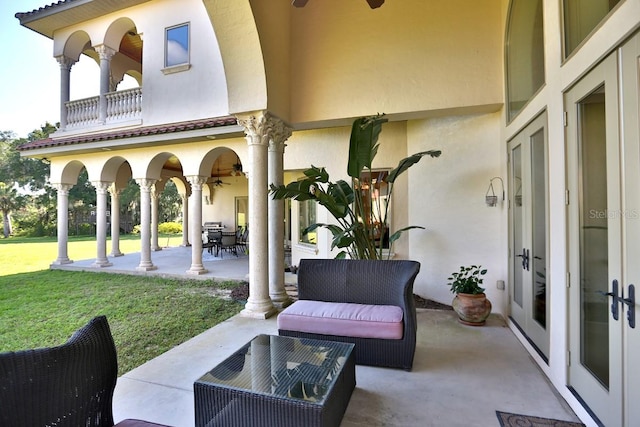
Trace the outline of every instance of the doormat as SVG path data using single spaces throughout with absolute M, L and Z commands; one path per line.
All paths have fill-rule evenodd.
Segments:
M 549 426 L 556 427 L 584 427 L 585 425 L 581 423 L 575 422 L 544 418 L 533 416 L 496 411 L 496 414 L 500 423 L 501 427 L 520 427 L 524 426 L 533 427 L 545 427 Z

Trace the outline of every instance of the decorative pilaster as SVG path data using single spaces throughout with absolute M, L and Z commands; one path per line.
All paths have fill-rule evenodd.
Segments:
M 163 249 L 159 246 L 158 239 L 158 192 L 156 183 L 151 188 L 150 196 L 151 200 L 151 251 L 159 251 Z
M 106 95 L 110 89 L 110 82 L 111 78 L 110 63 L 112 58 L 116 52 L 115 50 L 105 45 L 100 45 L 94 47 L 100 58 L 100 84 L 99 107 L 99 113 L 98 118 L 99 122 L 103 124 L 106 122 L 107 112 L 107 100 Z
M 189 216 L 188 201 L 188 197 L 186 193 L 181 193 L 180 196 L 182 203 L 182 210 L 183 232 L 183 238 L 181 246 L 187 247 L 190 246 L 189 239 Z
M 72 67 L 77 61 L 63 55 L 55 58 L 59 64 L 60 68 L 60 130 L 65 130 L 67 123 L 67 113 L 66 104 L 70 99 L 70 72 Z
M 106 252 L 106 230 L 107 232 L 106 221 L 107 191 L 110 183 L 101 181 L 92 182 L 92 183 L 96 189 L 96 236 L 97 256 L 95 262 L 91 265 L 94 267 L 107 267 L 112 266 L 107 257 Z
M 134 180 L 138 183 L 140 190 L 140 207 L 141 217 L 140 224 L 141 246 L 141 258 L 140 263 L 136 270 L 141 271 L 148 271 L 158 269 L 153 264 L 151 260 L 150 241 L 150 222 L 151 218 L 150 209 L 150 195 L 152 187 L 155 184 L 156 180 L 143 178 Z
M 208 178 L 201 176 L 187 176 L 186 178 L 191 185 L 191 206 L 190 210 L 191 214 L 190 228 L 191 232 L 191 239 L 192 263 L 190 269 L 185 273 L 196 275 L 203 274 L 209 272 L 204 267 L 202 262 L 202 188 Z
M 267 214 L 268 210 L 267 201 L 268 193 L 267 170 L 267 150 L 272 123 L 269 117 L 263 111 L 245 116 L 238 117 L 238 124 L 244 127 L 250 160 L 249 181 L 249 247 L 249 297 L 241 315 L 248 317 L 266 319 L 277 311 L 269 296 L 268 247 L 268 227 Z
M 55 264 L 60 265 L 72 263 L 73 261 L 68 258 L 68 208 L 69 210 L 68 200 L 69 190 L 74 186 L 70 184 L 59 184 L 53 184 L 57 190 L 57 232 L 58 254 L 58 258 L 52 263 Z
M 118 190 L 115 183 L 112 183 L 108 189 L 111 199 L 111 245 L 112 249 L 109 256 L 116 257 L 125 255 L 120 251 L 119 245 L 120 229 L 120 190 Z
M 272 302 L 281 308 L 291 305 L 292 301 L 285 289 L 284 275 L 284 200 L 278 200 L 268 197 L 269 265 L 269 292 Z M 283 171 L 285 142 L 292 134 L 292 129 L 286 126 L 281 120 L 273 118 L 273 124 L 268 147 L 268 182 L 277 185 L 284 184 L 284 175 Z

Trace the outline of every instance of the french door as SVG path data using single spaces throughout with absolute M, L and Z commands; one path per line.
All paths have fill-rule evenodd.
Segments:
M 548 317 L 547 261 L 547 120 L 545 112 L 530 123 L 509 142 L 509 186 L 510 190 L 509 205 L 510 225 L 509 312 L 512 319 L 544 358 L 548 360 L 549 342 Z
M 638 135 L 638 89 L 640 46 L 638 35 L 611 54 L 565 94 L 565 105 L 567 112 L 567 189 L 569 291 L 569 386 L 605 426 L 637 426 L 640 421 L 640 376 L 634 362 L 640 357 L 639 330 L 635 324 L 636 305 L 633 296 L 636 284 L 640 284 L 640 189 L 640 145 Z

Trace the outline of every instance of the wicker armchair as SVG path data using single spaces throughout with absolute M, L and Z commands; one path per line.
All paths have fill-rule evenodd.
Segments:
M 399 306 L 403 312 L 403 339 L 383 339 L 319 334 L 279 329 L 279 335 L 334 341 L 348 342 L 355 344 L 356 364 L 401 368 L 408 371 L 412 369 L 416 345 L 416 336 L 417 324 L 415 302 L 413 294 L 413 284 L 421 266 L 417 261 L 403 260 L 360 260 L 338 259 L 302 259 L 299 264 L 298 276 L 298 299 L 319 301 Z
M 114 343 L 106 317 L 98 316 L 80 329 L 64 344 L 56 347 L 0 353 L 0 425 L 15 427 L 42 427 L 46 426 L 67 427 L 113 427 L 112 400 L 117 378 L 117 357 Z M 128 419 L 118 423 L 117 427 L 149 427 L 162 425 L 144 421 Z

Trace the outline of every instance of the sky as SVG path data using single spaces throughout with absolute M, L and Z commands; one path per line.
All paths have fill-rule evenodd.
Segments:
M 53 3 L 58 0 L 0 0 L 0 51 L 4 57 L 0 69 L 0 131 L 11 131 L 19 138 L 26 137 L 32 131 L 38 129 L 47 122 L 54 124 L 60 120 L 60 69 L 53 55 L 53 41 L 21 25 L 15 16 L 16 12 L 28 12 Z M 94 61 L 84 56 L 71 68 L 71 100 L 99 95 L 99 65 Z

